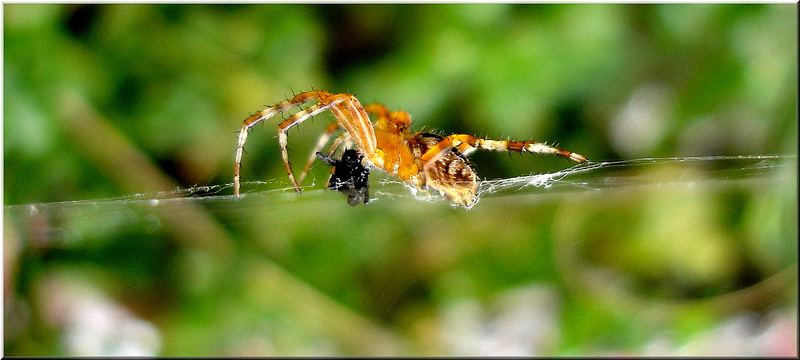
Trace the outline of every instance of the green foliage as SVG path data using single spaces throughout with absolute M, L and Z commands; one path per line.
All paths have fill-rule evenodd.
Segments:
M 667 334 L 685 342 L 730 314 L 796 307 L 796 297 L 786 295 L 785 287 L 756 286 L 796 265 L 796 160 L 778 180 L 692 188 L 652 187 L 637 191 L 602 191 L 591 194 L 505 194 L 483 198 L 471 211 L 453 210 L 445 202 L 422 202 L 373 179 L 371 191 L 387 193 L 369 205 L 350 208 L 335 191 L 256 192 L 249 183 L 246 198 L 215 197 L 148 201 L 150 195 L 198 185 L 230 184 L 236 133 L 245 117 L 294 93 L 314 88 L 355 94 L 363 103 L 377 102 L 413 114 L 414 129 L 552 142 L 597 161 L 693 155 L 797 154 L 797 12 L 792 5 L 383 5 L 64 5 L 4 4 L 4 228 L 7 286 L 5 352 L 10 355 L 77 354 L 68 341 L 69 322 L 58 316 L 55 297 L 70 286 L 91 286 L 157 329 L 160 341 L 156 353 L 167 355 L 373 354 L 452 354 L 472 344 L 450 344 L 442 338 L 463 328 L 448 325 L 447 314 L 467 302 L 490 310 L 483 316 L 500 318 L 515 289 L 541 285 L 555 300 L 556 338 L 535 349 L 538 354 L 643 353 L 652 339 Z M 275 135 L 275 121 L 252 130 L 243 164 L 244 181 L 267 180 L 270 191 L 287 185 Z M 483 179 L 508 177 L 568 167 L 563 159 L 476 153 L 475 166 Z M 297 169 L 331 116 L 326 113 L 290 132 L 290 156 Z M 683 167 L 627 175 L 678 181 L 696 175 Z M 308 179 L 321 189 L 329 169 L 317 164 Z M 69 201 L 120 197 L 125 200 L 74 203 Z

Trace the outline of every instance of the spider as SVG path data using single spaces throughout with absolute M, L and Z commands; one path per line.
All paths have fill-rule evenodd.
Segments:
M 338 130 L 343 130 L 330 146 L 327 157 L 321 157 L 326 163 L 336 162 L 329 156 L 341 147 L 354 148 L 366 167 L 375 167 L 395 176 L 416 190 L 432 189 L 437 191 L 454 205 L 469 209 L 477 202 L 478 177 L 466 157 L 475 150 L 507 151 L 552 154 L 580 163 L 588 161 L 585 157 L 573 152 L 533 141 L 518 141 L 485 139 L 465 134 L 443 136 L 422 132 L 410 132 L 411 115 L 403 111 L 389 111 L 383 104 L 375 103 L 363 106 L 354 95 L 342 93 L 336 94 L 320 90 L 301 92 L 291 98 L 264 109 L 245 119 L 239 133 L 234 166 L 234 194 L 240 197 L 240 165 L 249 129 L 261 122 L 295 107 L 299 107 L 311 101 L 316 103 L 291 115 L 278 125 L 278 138 L 283 164 L 292 185 L 297 192 L 301 192 L 300 186 L 318 153 Z M 325 132 L 321 135 L 297 181 L 294 176 L 287 152 L 287 131 L 311 117 L 328 110 L 332 112 L 336 120 L 327 126 Z M 359 200 L 358 186 L 353 183 L 349 195 L 355 203 L 368 197 L 365 192 Z M 370 121 L 369 113 L 375 117 L 375 122 Z

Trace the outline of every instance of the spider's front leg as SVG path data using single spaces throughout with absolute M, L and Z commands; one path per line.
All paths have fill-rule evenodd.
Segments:
M 234 174 L 234 192 L 237 197 L 240 193 L 240 166 L 244 146 L 250 128 L 258 123 L 271 117 L 280 112 L 302 104 L 312 99 L 316 99 L 318 103 L 296 113 L 278 125 L 278 138 L 284 167 L 295 190 L 301 193 L 301 189 L 294 177 L 291 165 L 288 158 L 287 146 L 288 144 L 287 133 L 289 129 L 311 117 L 327 110 L 331 110 L 336 118 L 338 126 L 344 129 L 349 136 L 369 160 L 380 165 L 382 159 L 376 155 L 376 142 L 374 130 L 367 114 L 354 96 L 347 94 L 333 94 L 323 91 L 311 91 L 298 94 L 291 99 L 265 109 L 258 113 L 251 116 L 245 120 L 240 131 L 235 157 Z
M 287 136 L 288 130 L 294 126 L 304 121 L 309 118 L 334 107 L 344 100 L 333 100 L 335 101 L 321 103 L 310 107 L 305 110 L 296 113 L 278 125 L 278 137 L 280 149 L 284 167 L 291 182 L 295 190 L 298 192 L 302 191 L 298 183 L 295 179 L 288 157 L 287 144 L 288 146 Z M 324 142 L 328 142 L 326 138 Z
M 239 133 L 236 151 L 235 152 L 234 177 L 234 193 L 237 197 L 240 196 L 240 170 L 244 147 L 250 128 L 265 120 L 269 119 L 277 114 L 301 105 L 313 99 L 320 100 L 332 94 L 324 91 L 310 91 L 298 94 L 288 100 L 279 103 L 273 106 L 266 108 L 259 112 L 252 115 L 244 120 Z

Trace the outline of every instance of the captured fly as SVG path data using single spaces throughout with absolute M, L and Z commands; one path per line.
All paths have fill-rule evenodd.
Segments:
M 336 190 L 343 193 L 347 196 L 347 203 L 354 207 L 360 203 L 366 204 L 369 199 L 368 181 L 369 171 L 362 163 L 363 156 L 354 149 L 347 149 L 342 154 L 341 158 L 337 160 L 330 156 L 324 155 L 319 152 L 315 153 L 319 159 L 332 167 L 332 174 L 328 181 L 326 186 L 332 190 Z

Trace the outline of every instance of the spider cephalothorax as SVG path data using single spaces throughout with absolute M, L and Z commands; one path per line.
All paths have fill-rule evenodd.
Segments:
M 337 160 L 327 155 L 316 152 L 317 157 L 322 161 L 332 167 L 332 173 L 327 183 L 329 189 L 336 190 L 345 194 L 350 205 L 355 206 L 361 203 L 367 204 L 369 197 L 369 188 L 368 183 L 369 173 L 369 169 L 362 164 L 363 157 L 354 149 L 347 149 L 342 154 L 341 158 Z
M 312 101 L 316 103 L 290 116 L 278 125 L 278 138 L 284 167 L 293 186 L 299 192 L 301 183 L 320 150 L 325 146 L 336 131 L 343 130 L 331 146 L 325 159 L 339 164 L 328 156 L 341 146 L 353 149 L 366 165 L 359 166 L 375 167 L 397 177 L 409 185 L 419 189 L 429 188 L 437 191 L 454 204 L 469 208 L 477 201 L 478 178 L 465 157 L 477 149 L 552 154 L 580 163 L 588 160 L 582 155 L 534 141 L 517 141 L 484 139 L 464 134 L 441 136 L 425 133 L 414 133 L 410 132 L 411 116 L 407 112 L 399 111 L 391 112 L 382 104 L 361 105 L 357 98 L 349 94 L 335 94 L 325 91 L 308 91 L 296 95 L 292 98 L 265 109 L 245 119 L 240 131 L 235 155 L 234 178 L 234 192 L 238 196 L 240 192 L 240 166 L 244 147 L 250 127 L 277 114 Z M 287 133 L 290 128 L 325 110 L 330 110 L 337 121 L 330 124 L 319 140 L 297 182 L 288 159 L 287 146 Z M 349 202 L 359 200 L 358 185 L 349 190 L 345 187 Z M 341 172 L 345 182 L 353 173 Z M 375 117 L 374 122 L 370 120 L 369 113 Z M 352 166 L 349 171 L 359 170 Z

